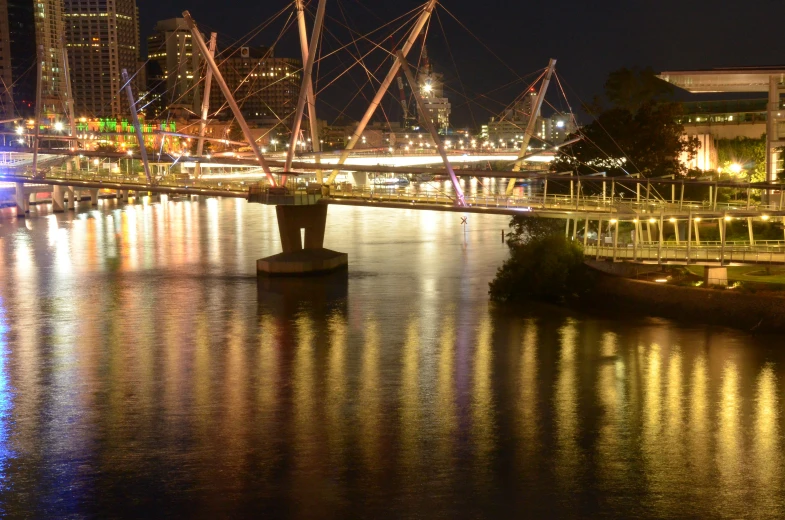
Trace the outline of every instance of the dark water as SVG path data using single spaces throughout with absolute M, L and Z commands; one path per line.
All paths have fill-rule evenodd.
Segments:
M 598 319 L 544 306 L 514 310 L 495 309 L 487 303 L 487 283 L 507 253 L 499 238 L 506 218 L 471 215 L 464 235 L 458 214 L 332 207 L 329 212 L 327 246 L 350 253 L 349 276 L 325 282 L 256 284 L 254 259 L 279 251 L 273 208 L 213 199 L 121 208 L 103 200 L 100 210 L 50 216 L 42 206 L 27 220 L 17 222 L 8 209 L 0 213 L 0 509 L 10 517 L 389 518 L 782 518 L 785 514 L 783 413 L 785 362 L 782 337 L 755 337 L 729 330 L 676 324 L 662 319 Z

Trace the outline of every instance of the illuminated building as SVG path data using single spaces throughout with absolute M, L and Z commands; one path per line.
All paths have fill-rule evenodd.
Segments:
M 302 63 L 300 59 L 275 57 L 273 49 L 262 47 L 233 47 L 216 51 L 217 62 L 222 75 L 238 103 L 245 118 L 258 124 L 276 124 L 280 121 L 291 121 L 296 108 L 300 89 Z M 218 87 L 212 87 L 210 100 L 212 113 L 225 105 L 225 99 Z M 216 117 L 227 118 L 232 115 L 229 110 L 224 110 Z
M 435 73 L 427 55 L 427 50 L 423 46 L 423 65 L 417 76 L 417 82 L 423 102 L 425 106 L 425 110 L 430 116 L 430 118 L 440 133 L 446 134 L 449 128 L 451 109 L 451 105 L 448 98 L 444 96 L 444 88 L 443 75 L 439 73 Z M 423 124 L 422 119 L 419 124 Z
M 198 85 L 201 57 L 199 53 L 194 51 L 190 32 L 183 18 L 174 18 L 157 22 L 154 33 L 147 38 L 148 59 L 147 64 L 147 90 L 149 98 L 146 102 L 148 106 L 146 112 L 152 117 L 158 117 L 168 108 L 187 113 L 191 111 L 198 113 L 201 102 L 200 91 Z
M 63 0 L 0 0 L 0 113 L 5 118 L 13 115 L 32 116 L 35 111 L 36 81 L 37 75 L 36 58 L 39 46 L 43 46 L 42 67 L 42 113 L 63 113 L 63 103 L 65 90 L 62 47 L 63 23 Z
M 142 83 L 137 73 L 139 54 L 139 35 L 138 12 L 135 0 L 98 1 L 94 0 L 65 0 L 65 18 L 72 86 L 77 116 L 121 116 L 129 114 L 127 97 L 120 92 L 123 85 L 120 71 L 126 68 L 130 76 L 135 76 L 132 82 L 134 93 L 138 96 L 138 88 Z

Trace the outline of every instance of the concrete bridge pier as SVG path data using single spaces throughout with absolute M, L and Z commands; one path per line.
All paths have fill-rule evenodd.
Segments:
M 257 274 L 265 276 L 299 276 L 324 273 L 347 268 L 349 255 L 323 248 L 328 205 L 322 204 L 313 205 L 277 205 L 276 211 L 283 252 L 269 257 L 257 260 Z
M 712 267 L 706 266 L 704 269 L 704 286 L 728 286 L 728 280 L 727 267 Z
M 60 186 L 53 186 L 53 190 L 51 195 L 52 201 L 52 206 L 53 212 L 58 213 L 64 212 L 65 208 L 65 191 L 64 187 Z
M 91 205 L 94 207 L 98 205 L 98 196 L 99 190 L 97 189 L 92 189 L 90 190 L 89 190 L 91 202 Z
M 29 211 L 29 200 L 25 193 L 24 187 L 24 183 L 15 183 L 15 198 L 17 214 L 17 217 L 25 217 L 27 212 Z
M 367 185 L 368 179 L 368 172 L 352 172 L 351 174 L 352 184 L 357 187 L 361 188 Z
M 66 207 L 70 210 L 76 210 L 76 191 L 73 186 L 65 187 L 67 198 L 67 202 Z

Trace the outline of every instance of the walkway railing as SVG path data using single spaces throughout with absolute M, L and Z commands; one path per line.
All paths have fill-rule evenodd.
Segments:
M 772 240 L 772 244 L 726 243 L 724 247 L 715 243 L 696 245 L 665 243 L 661 247 L 658 243 L 624 244 L 618 244 L 618 246 L 589 244 L 584 247 L 584 253 L 587 258 L 623 260 L 646 262 L 677 263 L 704 263 L 712 265 L 743 264 L 755 264 L 759 263 L 772 264 L 785 264 L 785 242 Z

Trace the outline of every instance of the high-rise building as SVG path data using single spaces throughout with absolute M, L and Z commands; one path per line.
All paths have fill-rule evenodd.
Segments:
M 444 96 L 444 88 L 443 75 L 439 73 L 435 73 L 427 55 L 427 50 L 423 46 L 423 65 L 418 74 L 417 81 L 419 87 L 425 110 L 430 116 L 430 118 L 440 133 L 446 133 L 449 127 L 449 121 L 451 110 L 451 105 L 448 98 Z
M 65 89 L 62 46 L 63 42 L 63 0 L 0 0 L 0 111 L 4 118 L 13 115 L 25 117 L 31 116 L 35 113 L 38 47 L 43 45 L 42 66 L 42 113 L 63 113 Z
M 120 90 L 123 85 L 121 74 L 121 69 L 127 69 L 130 76 L 134 76 L 137 71 L 139 55 L 139 35 L 138 12 L 135 0 L 65 0 L 65 16 L 67 41 L 73 93 L 77 116 L 119 116 L 128 114 L 127 97 Z M 133 83 L 134 94 L 138 96 L 138 77 Z
M 148 57 L 147 68 L 148 114 L 154 117 L 160 116 L 167 108 L 187 112 L 193 111 L 197 113 L 201 102 L 199 86 L 199 74 L 201 57 L 199 52 L 195 52 L 191 33 L 184 19 L 179 17 L 157 22 L 154 33 L 147 38 Z
M 302 62 L 298 59 L 274 57 L 273 50 L 268 48 L 241 47 L 227 49 L 217 54 L 217 59 L 221 73 L 247 120 L 263 124 L 276 124 L 280 121 L 290 122 L 296 110 L 300 87 Z M 225 104 L 223 93 L 214 85 L 211 91 L 211 112 L 215 111 Z M 231 112 L 225 108 L 218 117 L 231 117 Z
M 63 61 L 63 47 L 65 40 L 63 10 L 63 0 L 37 0 L 33 2 L 35 7 L 36 37 L 36 45 L 43 47 L 41 80 L 42 84 L 42 92 L 43 114 L 64 114 L 65 88 L 65 69 Z

